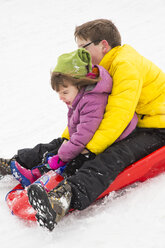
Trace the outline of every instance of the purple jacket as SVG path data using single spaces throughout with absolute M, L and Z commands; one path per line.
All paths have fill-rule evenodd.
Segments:
M 80 153 L 81 153 L 87 144 L 91 139 L 98 128 L 103 118 L 104 113 L 108 98 L 108 96 L 111 92 L 112 86 L 112 79 L 109 74 L 107 70 L 106 70 L 101 66 L 97 66 L 99 69 L 101 80 L 97 83 L 95 87 L 91 86 L 84 87 L 78 94 L 74 100 L 71 108 L 69 108 L 68 115 L 68 127 L 69 131 L 70 139 L 67 143 L 61 145 L 60 150 L 59 148 L 58 154 L 61 160 L 69 162 L 74 158 Z M 118 141 L 124 138 L 130 134 L 134 129 L 137 125 L 138 119 L 135 113 L 133 118 L 127 127 L 121 135 L 116 141 Z
M 62 144 L 58 152 L 59 157 L 64 161 L 69 161 L 76 157 L 84 149 L 86 145 L 91 139 L 98 128 L 100 123 L 103 118 L 104 113 L 108 98 L 112 88 L 112 79 L 107 71 L 102 67 L 98 66 L 100 74 L 101 80 L 95 85 L 84 87 L 78 94 L 74 100 L 71 108 L 69 108 L 68 115 L 68 127 L 69 131 L 70 139 L 66 144 Z

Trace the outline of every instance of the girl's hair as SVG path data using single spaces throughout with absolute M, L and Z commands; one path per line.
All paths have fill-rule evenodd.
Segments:
M 75 39 L 78 37 L 86 40 L 89 39 L 96 45 L 102 40 L 107 40 L 108 44 L 113 48 L 117 46 L 121 45 L 121 37 L 119 32 L 117 28 L 112 21 L 105 19 L 98 19 L 96 20 L 87 22 L 75 28 L 75 34 L 74 32 Z
M 81 78 L 75 78 L 69 74 L 65 74 L 57 72 L 52 72 L 51 75 L 51 86 L 53 89 L 54 90 L 58 92 L 60 87 L 60 86 L 67 87 L 68 85 L 68 83 L 73 85 L 77 87 L 79 90 L 83 87 L 89 85 L 93 85 L 97 83 L 101 79 L 98 74 L 97 76 L 96 74 L 96 78 L 85 77 Z M 66 85 L 66 81 L 68 82 Z

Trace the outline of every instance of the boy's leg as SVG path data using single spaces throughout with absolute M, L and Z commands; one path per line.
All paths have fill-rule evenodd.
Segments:
M 117 176 L 121 172 L 128 166 L 156 150 L 165 145 L 165 129 L 161 132 L 157 129 L 141 129 L 137 128 L 129 137 L 119 142 L 114 144 L 101 154 L 99 155 L 93 160 L 85 162 L 78 172 L 74 175 L 65 179 L 55 188 L 48 193 L 44 189 L 40 184 L 32 184 L 28 189 L 28 196 L 31 204 L 37 212 L 37 219 L 40 225 L 46 227 L 50 230 L 53 230 L 55 224 L 72 208 L 80 210 L 84 209 L 96 200 L 99 195 L 104 192 Z
M 98 155 L 94 160 L 85 162 L 78 172 L 74 175 L 68 178 L 67 181 L 70 185 L 72 189 L 72 197 L 71 208 L 82 210 L 89 206 L 92 203 L 104 192 L 115 179 L 118 175 L 121 172 L 128 166 L 146 156 L 156 150 L 165 145 L 165 129 L 148 129 L 136 128 L 136 130 L 125 139 L 119 142 L 112 145 L 103 153 Z
M 38 223 L 42 226 L 44 226 L 50 230 L 50 231 L 53 230 L 55 224 L 57 224 L 68 212 L 70 207 L 71 197 L 72 199 L 71 187 L 65 180 L 62 185 L 57 187 L 51 191 L 47 193 L 44 188 L 44 187 L 39 184 L 40 183 L 33 184 L 28 187 L 28 193 L 29 201 L 30 203 L 37 212 L 36 216 Z

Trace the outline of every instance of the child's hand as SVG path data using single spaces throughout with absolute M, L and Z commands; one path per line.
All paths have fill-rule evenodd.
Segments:
M 71 175 L 75 174 L 75 172 L 79 170 L 84 163 L 89 160 L 93 160 L 96 156 L 95 154 L 86 149 L 84 150 L 84 154 L 80 154 L 70 162 L 67 165 L 64 170 L 64 175 L 69 176 L 73 176 Z
M 55 155 L 49 159 L 48 160 L 48 164 L 50 168 L 51 169 L 55 170 L 59 168 L 60 167 L 64 166 L 67 162 L 63 162 L 59 157 L 58 155 Z

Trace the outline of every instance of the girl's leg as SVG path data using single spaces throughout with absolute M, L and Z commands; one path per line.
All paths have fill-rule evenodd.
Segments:
M 34 147 L 35 148 L 29 149 L 23 149 L 18 151 L 18 155 L 17 155 L 10 160 L 9 161 L 5 168 L 5 174 L 4 174 L 4 170 L 2 170 L 4 166 L 0 165 L 0 175 L 4 175 L 10 174 L 12 173 L 15 178 L 24 186 L 28 186 L 29 185 L 35 181 L 43 174 L 49 170 L 44 166 L 44 162 L 42 162 L 42 159 L 45 152 L 50 152 L 51 150 L 51 154 L 57 154 L 57 152 L 63 141 L 63 139 L 62 138 L 58 138 L 47 144 L 39 144 Z
M 62 138 L 58 138 L 56 139 L 55 139 L 49 143 L 45 144 L 39 144 L 37 145 L 33 148 L 27 148 L 19 150 L 18 151 L 17 155 L 15 157 L 16 161 L 22 166 L 28 169 L 31 169 L 36 166 L 42 162 L 43 156 L 46 152 L 50 152 L 55 155 L 56 153 L 57 155 L 58 150 L 61 145 L 63 141 L 63 139 Z
M 54 140 L 47 144 L 39 144 L 37 145 L 33 148 L 22 149 L 18 151 L 17 155 L 10 159 L 6 159 L 0 158 L 0 178 L 11 173 L 18 176 L 17 179 L 22 181 L 22 178 L 26 178 L 31 181 L 31 178 L 34 179 L 32 175 L 36 172 L 35 167 L 39 165 L 42 161 L 44 153 L 47 152 L 51 152 L 51 154 L 57 154 L 58 150 L 61 145 L 63 141 L 62 137 L 57 139 L 54 139 Z M 40 167 L 38 172 L 37 175 L 42 174 L 49 170 L 44 167 Z M 30 169 L 34 169 L 32 173 L 31 173 Z
M 85 162 L 78 172 L 74 175 L 68 178 L 67 181 L 72 189 L 72 195 L 71 208 L 77 209 L 81 210 L 87 207 L 97 199 L 99 195 L 104 192 L 115 179 L 118 175 L 121 172 L 128 166 L 146 156 L 161 147 L 165 145 L 165 129 L 152 129 L 136 128 L 136 130 L 126 138 L 119 142 L 114 144 L 107 149 L 101 154 L 98 155 L 94 160 Z

